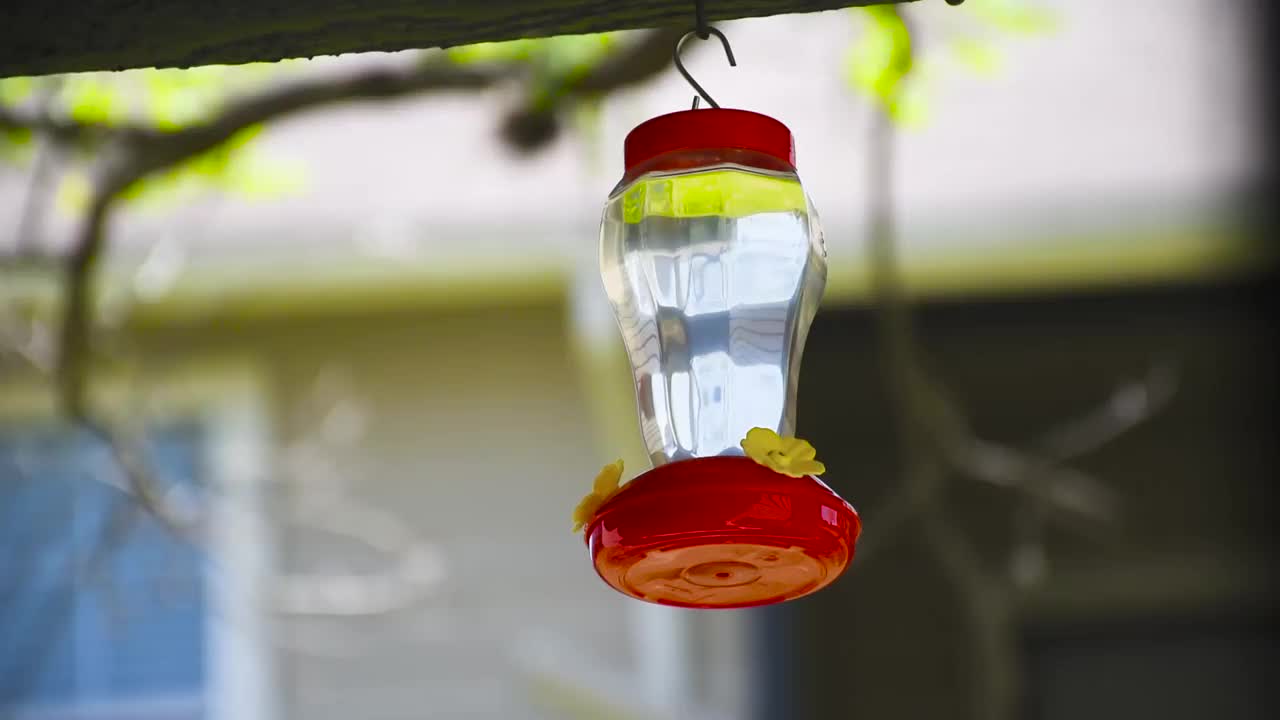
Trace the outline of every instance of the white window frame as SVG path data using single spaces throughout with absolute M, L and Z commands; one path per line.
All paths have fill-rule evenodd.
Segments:
M 210 494 L 207 553 L 209 563 L 206 625 L 207 651 L 203 717 L 209 720 L 270 720 L 278 715 L 271 651 L 269 613 L 265 597 L 273 568 L 273 550 L 260 496 L 270 468 L 270 432 L 261 372 L 248 360 L 229 359 L 189 364 L 127 380 L 122 376 L 95 376 L 91 385 L 92 407 L 137 409 L 137 383 L 146 382 L 142 411 L 153 421 L 196 421 L 203 432 L 202 459 L 209 483 L 219 490 Z M 48 380 L 29 377 L 0 379 L 0 421 L 35 424 L 57 418 L 57 400 Z M 64 707 L 19 708 L 16 719 L 103 720 L 128 717 L 134 720 L 172 713 L 182 702 L 165 698 Z

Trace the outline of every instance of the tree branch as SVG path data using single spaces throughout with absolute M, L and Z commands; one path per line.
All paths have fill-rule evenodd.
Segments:
M 201 518 L 182 517 L 169 506 L 160 483 L 135 440 L 93 412 L 88 391 L 93 345 L 93 276 L 106 247 L 109 219 L 122 193 L 146 177 L 214 149 L 249 127 L 339 103 L 394 99 L 436 92 L 475 91 L 528 77 L 526 64 L 457 65 L 435 58 L 411 67 L 387 67 L 358 71 L 340 78 L 316 77 L 294 81 L 233 101 L 212 120 L 170 133 L 135 124 L 103 125 L 81 123 L 40 110 L 0 107 L 0 127 L 29 127 L 55 143 L 98 143 L 97 156 L 91 168 L 88 205 L 77 226 L 71 250 L 62 263 L 65 294 L 53 373 L 56 390 L 63 413 L 107 444 L 139 510 L 146 511 L 180 539 L 200 544 Z M 644 81 L 667 69 L 677 33 L 670 31 L 648 31 L 589 71 L 556 78 L 550 104 L 545 93 L 536 105 L 528 98 L 511 116 L 535 114 L 553 119 L 557 105 L 581 97 L 594 97 Z M 359 603 L 340 610 L 349 613 L 379 612 L 403 605 L 439 580 L 439 561 L 431 546 L 397 537 L 383 549 L 391 552 L 403 545 L 399 566 L 382 575 L 353 578 L 346 584 L 362 588 Z M 289 587 L 293 594 L 278 598 L 284 611 L 331 614 L 336 610 L 316 605 L 310 589 L 318 579 L 300 575 Z M 368 528 L 389 526 L 385 517 L 373 522 L 349 514 L 341 516 L 355 525 L 341 530 L 365 541 L 381 537 Z M 113 543 L 105 540 L 102 554 L 110 554 Z
M 145 177 L 211 150 L 249 127 L 342 102 L 383 100 L 441 92 L 478 90 L 521 77 L 525 68 L 520 63 L 461 66 L 435 59 L 409 68 L 379 68 L 359 71 L 342 78 L 320 77 L 291 82 L 235 101 L 212 120 L 171 133 L 133 125 L 107 128 L 0 108 L 0 126 L 34 127 L 58 138 L 110 137 L 93 175 L 89 202 L 65 265 L 66 301 L 62 316 L 57 371 L 61 405 L 68 416 L 83 421 L 88 419 L 84 397 L 91 342 L 92 274 L 103 249 L 107 223 L 119 195 Z M 653 31 L 644 34 L 585 74 L 565 78 L 558 97 L 595 96 L 641 82 L 665 70 L 677 32 Z
M 111 190 L 104 184 L 95 186 L 88 208 L 80 223 L 71 254 L 64 266 L 66 300 L 63 308 L 55 370 L 55 379 L 63 412 L 69 418 L 82 422 L 90 421 L 85 406 L 86 367 L 91 331 L 89 320 L 91 313 L 91 273 L 102 250 L 105 226 L 109 211 L 119 190 Z
M 904 466 L 902 494 L 892 498 L 899 526 L 916 519 L 921 539 L 962 602 L 977 653 L 971 669 L 976 690 L 972 717 L 987 720 L 1005 720 L 1013 716 L 1017 694 L 1011 612 L 1004 584 L 986 569 L 972 540 L 956 525 L 941 495 L 953 457 L 944 451 L 950 440 L 937 434 L 965 426 L 960 412 L 936 387 L 920 365 L 910 312 L 897 262 L 892 196 L 894 131 L 888 113 L 877 108 L 873 121 L 869 156 L 871 233 L 868 247 L 873 293 L 877 300 L 884 370 L 889 377 Z M 886 537 L 883 531 L 876 539 L 882 544 Z
M 1176 384 L 1168 370 L 1154 369 L 1143 383 L 1127 385 L 1114 393 L 1104 407 L 1045 436 L 1038 453 L 985 441 L 974 433 L 962 409 L 928 373 L 921 362 L 906 294 L 897 263 L 892 193 L 894 132 L 888 110 L 893 98 L 881 98 L 883 106 L 875 108 L 868 153 L 870 230 L 867 249 L 872 293 L 875 298 L 881 351 L 904 468 L 901 484 L 889 492 L 883 516 L 867 513 L 868 532 L 857 555 L 864 565 L 868 549 L 878 554 L 894 533 L 911 523 L 963 604 L 975 652 L 972 718 L 1006 720 L 1015 716 L 1019 697 L 1015 616 L 1018 594 L 1042 578 L 1046 564 L 1043 542 L 1044 519 L 1050 509 L 1095 522 L 1115 520 L 1117 501 L 1108 487 L 1084 473 L 1061 465 L 1063 461 L 1093 451 L 1143 422 L 1167 403 Z M 976 546 L 949 511 L 943 494 L 947 480 L 963 476 L 1019 493 L 1009 571 L 998 574 L 987 568 Z

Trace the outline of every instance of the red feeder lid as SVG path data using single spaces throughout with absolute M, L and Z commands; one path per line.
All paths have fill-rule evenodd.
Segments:
M 624 142 L 625 167 L 628 172 L 637 166 L 663 154 L 679 151 L 723 149 L 752 151 L 772 156 L 794 169 L 795 163 L 794 141 L 790 130 L 778 120 L 755 112 L 733 109 L 711 108 L 671 113 L 653 118 L 639 125 L 628 134 Z
M 794 478 L 776 473 L 744 457 L 708 457 L 662 465 L 634 479 L 601 507 L 586 529 L 586 538 L 597 572 L 610 586 L 632 597 L 661 604 L 693 608 L 734 608 L 764 605 L 804 596 L 824 587 L 840 576 L 850 563 L 861 526 L 857 512 L 816 477 Z

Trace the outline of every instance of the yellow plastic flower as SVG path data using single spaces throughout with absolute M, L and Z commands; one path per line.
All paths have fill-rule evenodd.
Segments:
M 592 491 L 583 498 L 573 512 L 573 532 L 579 532 L 591 520 L 600 506 L 618 490 L 621 477 L 624 467 L 623 461 L 620 459 L 612 463 L 604 466 L 594 480 Z
M 816 460 L 816 451 L 809 442 L 793 437 L 782 437 L 772 430 L 760 427 L 750 429 L 740 444 L 748 456 L 757 463 L 778 473 L 798 478 L 808 475 L 820 475 L 825 472 L 824 464 Z

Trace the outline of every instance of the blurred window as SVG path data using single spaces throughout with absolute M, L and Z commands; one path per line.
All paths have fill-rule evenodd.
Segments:
M 129 718 L 134 720 L 203 718 L 206 681 L 206 564 L 199 550 L 177 536 L 133 501 L 106 445 L 89 434 L 51 425 L 22 426 L 0 424 L 0 715 L 22 718 Z M 168 501 L 193 499 L 201 484 L 201 432 L 191 425 L 170 426 L 151 435 L 147 455 L 157 477 L 164 478 Z

